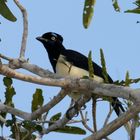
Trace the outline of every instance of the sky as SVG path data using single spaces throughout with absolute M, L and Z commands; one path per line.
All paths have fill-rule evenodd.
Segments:
M 119 2 L 121 9 L 120 13 L 115 12 L 112 5 L 111 0 L 97 0 L 94 13 L 94 16 L 90 25 L 88 29 L 84 29 L 82 22 L 82 16 L 84 1 L 78 0 L 77 1 L 73 0 L 69 1 L 61 0 L 45 0 L 37 1 L 19 0 L 27 10 L 29 22 L 29 33 L 27 45 L 26 56 L 31 64 L 35 64 L 45 69 L 53 70 L 50 64 L 45 50 L 42 45 L 35 38 L 43 34 L 43 33 L 52 31 L 58 33 L 62 35 L 64 39 L 64 47 L 75 50 L 87 55 L 91 49 L 92 55 L 94 61 L 100 65 L 100 48 L 103 49 L 106 61 L 108 73 L 109 73 L 113 80 L 120 80 L 124 79 L 127 69 L 130 73 L 131 78 L 136 78 L 140 77 L 139 66 L 140 55 L 139 54 L 140 51 L 139 42 L 140 24 L 135 23 L 140 20 L 139 15 L 135 14 L 127 14 L 122 11 L 129 9 L 134 8 L 134 5 L 126 0 Z M 0 53 L 10 57 L 17 58 L 19 55 L 22 33 L 22 17 L 21 13 L 14 3 L 14 2 L 9 0 L 8 5 L 11 10 L 17 18 L 17 21 L 14 23 L 8 21 L 2 17 L 0 17 L 0 23 L 1 21 L 0 30 L 0 37 L 2 40 L 0 43 Z M 44 98 L 46 103 L 57 94 L 60 89 L 54 87 L 42 86 L 21 81 L 17 80 L 13 80 L 17 95 L 14 97 L 15 105 L 16 107 L 24 110 L 25 111 L 30 112 L 30 108 L 33 94 L 36 88 L 40 88 L 43 89 Z M 63 134 L 57 133 L 52 132 L 43 138 L 49 140 L 55 139 L 59 140 L 67 138 L 67 140 L 76 139 L 80 139 L 84 138 L 90 134 L 88 131 L 86 136 L 76 135 Z M 97 117 L 99 128 L 101 128 L 103 124 L 106 112 L 108 111 L 108 104 L 105 102 L 98 102 L 97 107 Z M 65 112 L 71 99 L 67 97 L 50 112 L 49 117 L 56 113 L 61 112 L 59 111 Z M 120 137 L 124 140 L 128 139 L 127 133 L 125 131 L 123 127 L 122 128 L 113 133 L 110 137 L 111 139 L 116 140 Z M 4 92 L 5 90 L 2 81 L 3 76 L 0 75 L 0 99 L 4 101 Z M 91 110 L 91 103 L 87 103 L 87 109 L 89 113 Z M 139 139 L 140 130 L 138 128 L 136 139 Z M 139 84 L 135 84 L 137 85 L 132 85 L 132 88 L 139 88 Z M 9 134 L 8 130 L 3 133 L 7 136 Z M 24 73 L 29 73 L 24 70 L 19 70 Z M 116 117 L 115 112 L 111 119 Z M 64 104 L 67 106 L 64 108 Z M 90 119 L 90 112 L 89 117 Z

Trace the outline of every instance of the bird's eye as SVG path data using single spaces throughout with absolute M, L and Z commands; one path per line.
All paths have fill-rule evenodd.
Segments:
M 54 36 L 50 38 L 52 39 L 51 40 L 55 41 L 56 39 Z

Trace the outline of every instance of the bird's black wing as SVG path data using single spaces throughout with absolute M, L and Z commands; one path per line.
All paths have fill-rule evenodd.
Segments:
M 64 56 L 65 56 L 66 61 L 70 62 L 71 64 L 82 69 L 85 69 L 83 70 L 89 71 L 88 60 L 88 58 L 82 54 L 73 50 L 65 50 L 60 53 Z M 102 73 L 102 68 L 94 62 L 91 63 L 93 63 L 94 73 L 96 75 L 104 79 L 104 77 Z M 108 79 L 111 84 L 113 81 L 109 75 L 108 74 Z
M 75 66 L 83 69 L 89 71 L 88 60 L 88 58 L 82 54 L 73 50 L 64 50 L 60 53 L 65 57 L 66 61 L 70 62 L 71 64 Z M 112 105 L 115 111 L 118 116 L 122 113 L 120 112 L 125 112 L 125 111 L 121 103 L 116 97 L 112 97 L 113 101 L 112 100 Z M 94 62 L 93 61 L 94 74 L 98 76 L 103 78 L 104 80 L 104 77 L 102 73 L 102 68 Z M 113 81 L 109 75 L 108 74 L 108 79 L 110 83 L 113 83 Z

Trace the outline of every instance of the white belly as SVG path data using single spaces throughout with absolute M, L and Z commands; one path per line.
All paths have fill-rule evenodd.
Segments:
M 89 76 L 89 72 L 85 70 L 74 66 L 68 62 L 67 63 L 64 59 L 64 56 L 60 56 L 57 62 L 56 67 L 56 73 L 60 75 L 60 76 L 64 76 L 64 77 L 69 75 L 70 76 L 76 78 L 82 78 L 84 76 Z M 72 92 L 74 93 L 71 93 L 68 95 L 76 101 L 79 99 L 81 94 L 77 92 Z M 103 82 L 104 80 L 98 76 L 94 75 L 94 78 L 93 79 L 98 82 Z
M 84 76 L 89 76 L 89 72 L 83 69 L 79 68 L 75 66 L 74 66 L 68 62 L 67 63 L 64 59 L 64 56 L 61 55 L 58 60 L 57 64 L 56 65 L 56 73 L 62 76 L 68 76 L 68 75 L 72 77 L 78 78 L 82 78 Z M 98 76 L 94 75 L 94 80 L 99 82 L 103 82 L 104 81 L 103 78 L 102 78 Z

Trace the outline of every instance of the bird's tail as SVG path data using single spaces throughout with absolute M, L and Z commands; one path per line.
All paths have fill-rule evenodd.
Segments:
M 125 110 L 122 105 L 122 104 L 118 99 L 114 97 L 113 100 L 112 105 L 117 115 L 118 116 L 120 116 L 123 112 L 124 114 Z M 124 125 L 124 126 L 126 130 L 130 137 L 131 131 L 131 123 L 129 121 L 125 124 Z

